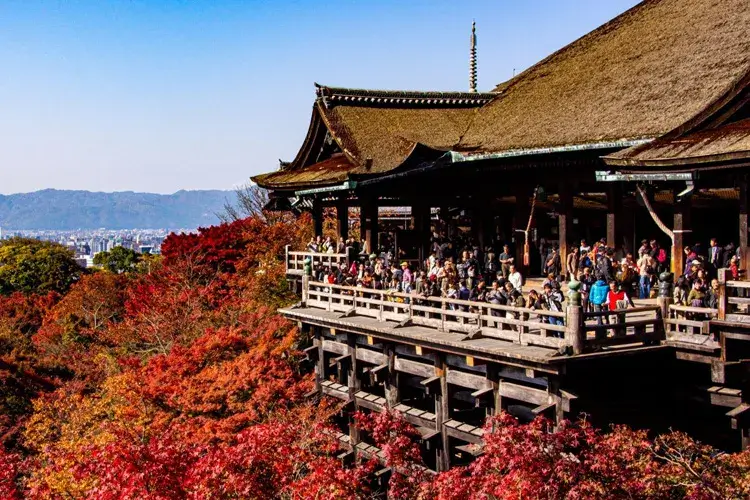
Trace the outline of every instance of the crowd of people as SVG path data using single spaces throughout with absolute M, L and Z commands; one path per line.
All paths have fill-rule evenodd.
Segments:
M 392 251 L 363 254 L 349 265 L 333 266 L 320 266 L 314 270 L 316 281 L 431 297 L 442 297 L 540 310 L 563 311 L 564 296 L 561 290 L 561 282 L 572 279 L 580 281 L 584 311 L 596 312 L 621 310 L 633 305 L 633 298 L 645 299 L 655 297 L 658 274 L 669 269 L 668 251 L 655 240 L 643 240 L 635 254 L 628 252 L 618 259 L 613 248 L 607 246 L 604 239 L 590 245 L 583 239 L 563 257 L 556 246 L 550 246 L 542 257 L 542 270 L 545 277 L 540 289 L 524 291 L 525 281 L 508 244 L 480 248 L 468 235 L 455 238 L 433 238 L 428 257 L 419 265 L 411 264 Z M 685 248 L 685 269 L 677 276 L 674 288 L 674 303 L 702 307 L 716 307 L 717 270 L 726 267 L 736 280 L 739 275 L 739 255 L 732 243 L 722 248 L 714 237 L 705 252 L 699 244 Z M 330 238 L 316 237 L 307 246 L 309 251 L 328 253 L 345 253 L 347 247 L 354 247 L 358 252 L 357 242 L 353 240 L 335 242 Z M 558 318 L 547 316 L 542 321 L 557 322 Z

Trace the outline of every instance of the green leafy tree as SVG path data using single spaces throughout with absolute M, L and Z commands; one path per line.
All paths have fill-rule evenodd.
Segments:
M 5 295 L 15 292 L 44 294 L 53 291 L 64 293 L 81 275 L 83 271 L 74 259 L 74 253 L 65 247 L 56 243 L 25 238 L 13 238 L 0 243 L 0 293 Z
M 112 250 L 98 253 L 94 257 L 94 264 L 101 266 L 112 273 L 119 274 L 136 270 L 137 265 L 141 259 L 141 255 L 133 250 L 120 246 L 115 246 Z

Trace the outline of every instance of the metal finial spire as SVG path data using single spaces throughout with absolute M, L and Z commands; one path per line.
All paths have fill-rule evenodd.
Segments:
M 474 20 L 472 23 L 472 31 L 470 41 L 471 46 L 470 51 L 470 62 L 469 75 L 469 91 L 475 93 L 477 92 L 477 68 L 476 45 L 477 38 L 476 37 L 476 24 Z

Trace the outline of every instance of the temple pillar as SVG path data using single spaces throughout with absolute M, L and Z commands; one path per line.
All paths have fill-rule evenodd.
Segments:
M 361 210 L 363 215 L 361 216 L 362 228 L 362 238 L 365 244 L 366 252 L 370 254 L 377 251 L 378 239 L 378 210 L 377 201 L 374 199 L 363 200 Z
M 618 252 L 622 242 L 622 227 L 623 223 L 622 206 L 622 186 L 618 183 L 612 183 L 608 186 L 607 199 L 606 234 L 607 246 L 613 248 Z M 621 258 L 622 256 L 615 254 Z
M 481 255 L 484 255 L 485 249 L 489 244 L 495 231 L 494 226 L 494 220 L 491 199 L 485 196 L 478 199 L 472 213 L 473 223 L 476 223 L 476 240 L 480 249 Z
M 573 203 L 573 197 L 570 184 L 562 181 L 559 188 L 560 212 L 558 218 L 558 225 L 559 253 L 564 273 L 568 272 L 565 267 L 568 253 L 571 244 L 570 239 L 572 237 Z
M 317 197 L 313 199 L 312 211 L 312 215 L 314 232 L 315 236 L 323 236 L 323 210 L 322 201 Z
M 424 261 L 428 256 L 429 254 L 431 235 L 430 226 L 430 206 L 422 203 L 417 204 L 413 204 L 411 208 L 412 210 L 413 228 L 418 236 L 419 246 L 419 257 L 420 263 Z
M 524 249 L 525 238 L 524 233 L 527 227 L 530 213 L 529 199 L 531 195 L 531 191 L 528 185 L 517 185 L 515 196 L 516 201 L 512 224 L 512 239 L 515 249 L 515 261 L 516 266 L 523 275 L 528 275 L 529 265 L 525 263 L 524 256 L 524 250 L 531 252 L 528 248 Z
M 685 234 L 691 233 L 690 212 L 690 202 L 689 198 L 678 201 L 675 194 L 674 202 L 673 229 L 674 238 L 671 253 L 671 269 L 675 276 L 683 275 L 685 265 L 685 255 L 684 251 L 685 245 Z
M 336 204 L 337 222 L 337 237 L 344 241 L 348 239 L 349 220 L 348 213 L 348 204 L 346 195 L 340 195 L 337 200 Z
M 739 264 L 741 269 L 747 270 L 750 265 L 750 248 L 748 245 L 748 183 L 746 178 L 743 178 L 739 184 L 739 234 L 738 247 L 741 252 L 742 260 Z

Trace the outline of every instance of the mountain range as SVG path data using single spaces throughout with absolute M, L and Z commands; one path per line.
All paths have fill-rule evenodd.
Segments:
M 40 191 L 7 195 L 0 195 L 0 225 L 3 229 L 54 230 L 96 229 L 100 228 L 115 229 L 189 229 L 217 224 L 226 201 L 234 202 L 235 196 L 232 191 L 210 190 L 179 191 L 168 195 L 127 191 L 110 193 L 73 190 L 46 189 Z

